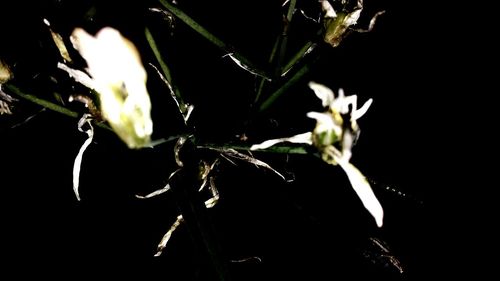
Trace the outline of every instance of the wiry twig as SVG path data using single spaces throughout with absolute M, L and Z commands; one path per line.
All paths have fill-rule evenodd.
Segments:
M 157 251 L 154 256 L 157 257 L 161 255 L 172 235 L 172 234 L 184 220 L 184 219 L 182 215 L 178 215 L 180 216 L 177 216 L 176 220 L 162 238 L 160 242 L 157 247 Z
M 174 89 L 170 82 L 165 78 L 155 65 L 154 65 L 150 63 L 149 65 L 155 69 L 157 73 L 160 78 L 167 86 L 169 90 L 170 94 L 176 105 L 186 125 L 189 118 L 194 108 L 194 105 L 190 105 L 183 102 L 184 101 L 180 98 L 180 94 L 178 90 L 176 91 L 179 93 L 174 92 Z
M 272 171 L 284 180 L 286 180 L 286 179 L 283 175 L 273 168 L 268 164 L 260 160 L 248 155 L 239 152 L 234 149 L 230 148 L 208 148 L 208 149 L 220 152 L 224 156 L 247 162 L 256 165 L 256 166 L 265 168 Z
M 164 187 L 148 194 L 144 196 L 138 195 L 134 195 L 139 199 L 148 199 L 162 194 L 170 190 L 171 188 L 171 187 L 168 182 Z M 170 180 L 176 173 L 180 171 L 180 169 L 178 169 L 171 173 L 168 180 Z
M 372 31 L 375 25 L 377 18 L 381 15 L 385 13 L 385 11 L 379 11 L 374 15 L 370 21 L 369 25 L 367 29 L 360 29 L 362 28 L 356 29 L 352 29 L 355 31 L 359 33 L 363 33 L 370 32 Z

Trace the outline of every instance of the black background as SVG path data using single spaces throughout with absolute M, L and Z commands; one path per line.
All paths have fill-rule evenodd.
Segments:
M 446 98 L 439 83 L 441 46 L 435 42 L 421 14 L 422 3 L 415 1 L 366 1 L 360 24 L 365 26 L 376 11 L 387 10 L 371 33 L 352 34 L 336 49 L 320 45 L 321 57 L 310 72 L 266 112 L 245 123 L 252 112 L 248 105 L 254 94 L 256 79 L 236 66 L 219 50 L 178 20 L 173 31 L 160 16 L 147 11 L 147 7 L 158 7 L 154 2 L 128 3 L 117 1 L 42 1 L 35 3 L 16 3 L 1 9 L 2 17 L 1 55 L 15 70 L 14 84 L 33 94 L 51 98 L 50 93 L 56 89 L 64 98 L 76 91 L 56 68 L 57 52 L 41 19 L 50 19 L 54 30 L 67 37 L 77 25 L 94 32 L 106 24 L 115 27 L 137 44 L 145 62 L 155 62 L 143 35 L 144 26 L 148 25 L 157 39 L 176 82 L 188 101 L 196 105 L 192 121 L 200 140 L 210 142 L 238 142 L 236 135 L 246 132 L 251 144 L 270 138 L 288 136 L 310 130 L 315 124 L 304 115 L 310 110 L 319 110 L 319 103 L 306 86 L 311 79 L 335 89 L 344 88 L 347 94 L 358 94 L 360 100 L 375 99 L 372 107 L 360 121 L 361 137 L 354 151 L 353 163 L 374 182 L 374 189 L 385 210 L 384 228 L 378 229 L 351 189 L 340 168 L 328 166 L 314 156 L 254 154 L 294 180 L 285 183 L 273 174 L 243 162 L 236 166 L 224 161 L 216 178 L 222 201 L 208 213 L 224 257 L 230 260 L 258 257 L 263 259 L 229 264 L 234 280 L 329 280 L 345 275 L 348 279 L 421 280 L 426 277 L 432 260 L 439 259 L 439 251 L 431 251 L 430 223 L 426 214 L 431 192 L 442 187 L 438 171 L 439 164 L 435 153 L 448 129 L 435 130 L 435 123 L 444 122 L 435 108 L 438 102 Z M 176 231 L 162 256 L 154 259 L 155 247 L 179 212 L 174 196 L 168 194 L 146 201 L 136 200 L 133 195 L 146 193 L 163 186 L 174 169 L 172 143 L 150 149 L 130 151 L 110 132 L 97 129 L 95 141 L 84 155 L 81 178 L 82 202 L 77 202 L 72 191 L 72 164 L 85 135 L 76 130 L 76 120 L 21 102 L 14 107 L 14 116 L 1 116 L 1 194 L 3 266 L 19 277 L 36 276 L 71 278 L 77 276 L 121 278 L 138 275 L 141 279 L 208 280 L 212 275 L 208 262 L 196 247 L 187 228 L 182 226 Z M 275 37 L 281 31 L 281 1 L 186 1 L 179 1 L 179 7 L 201 24 L 259 65 L 265 65 Z M 153 102 L 154 138 L 185 133 L 174 104 L 150 67 L 148 84 Z M 385 240 L 406 269 L 402 274 L 362 256 L 369 245 L 369 236 Z M 295 14 L 296 24 L 291 26 L 290 48 L 298 48 L 318 26 Z M 298 0 L 300 9 L 315 12 L 313 4 Z M 78 105 L 70 104 L 74 110 L 83 110 Z M 28 122 L 16 125 L 35 114 Z

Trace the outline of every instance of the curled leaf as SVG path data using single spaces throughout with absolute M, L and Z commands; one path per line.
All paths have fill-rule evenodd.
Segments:
M 81 165 L 83 154 L 92 141 L 94 133 L 93 128 L 90 122 L 89 116 L 86 114 L 79 120 L 78 127 L 79 131 L 86 133 L 88 137 L 81 147 L 75 159 L 73 169 L 73 189 L 75 194 L 78 201 L 80 201 L 79 188 L 79 184 Z M 90 129 L 83 131 L 82 127 L 87 123 Z
M 47 19 L 43 19 L 44 22 L 48 28 L 51 34 L 53 40 L 62 58 L 67 62 L 72 62 L 72 60 L 67 49 L 63 39 L 61 35 L 53 31 L 51 27 L 50 23 Z

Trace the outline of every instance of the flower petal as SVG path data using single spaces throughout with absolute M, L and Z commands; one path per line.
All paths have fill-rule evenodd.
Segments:
M 307 115 L 307 117 L 314 119 L 321 125 L 331 129 L 337 126 L 334 121 L 334 120 L 331 115 L 332 114 L 327 113 L 313 112 L 308 112 Z
M 307 133 L 300 134 L 287 138 L 283 138 L 267 140 L 260 144 L 251 145 L 250 150 L 260 150 L 268 148 L 282 142 L 301 143 L 312 145 L 312 133 L 310 132 L 305 132 Z
M 332 90 L 325 86 L 312 81 L 310 83 L 309 81 L 309 86 L 314 92 L 318 98 L 322 100 L 322 105 L 325 107 L 330 106 L 334 100 L 334 94 Z
M 81 28 L 76 28 L 71 35 L 73 45 L 87 63 L 89 73 L 92 78 L 91 86 L 99 93 L 100 108 L 103 118 L 108 121 L 115 132 L 130 148 L 142 148 L 150 145 L 150 139 L 153 129 L 153 124 L 151 118 L 151 103 L 146 86 L 147 73 L 142 65 L 139 52 L 132 42 L 122 36 L 120 32 L 110 27 L 104 27 L 94 37 Z M 78 73 L 73 75 L 78 77 Z
M 344 20 L 344 24 L 348 27 L 349 27 L 356 24 L 360 16 L 362 9 L 363 8 L 359 8 L 348 14 Z
M 376 223 L 378 227 L 382 227 L 383 223 L 383 215 L 384 217 L 383 209 L 380 203 L 373 192 L 370 185 L 364 176 L 355 166 L 350 163 L 346 161 L 338 161 L 339 164 L 343 169 L 347 175 L 354 190 L 355 191 L 365 207 L 375 219 Z
M 331 5 L 327 0 L 322 0 L 324 1 L 321 1 L 322 10 L 325 14 L 324 15 L 325 18 L 331 18 L 333 19 L 337 17 L 337 15 L 335 11 Z
M 353 111 L 352 115 L 351 120 L 356 120 L 363 116 L 367 111 L 371 105 L 373 101 L 374 100 L 370 98 L 360 109 L 357 109 L 353 108 Z

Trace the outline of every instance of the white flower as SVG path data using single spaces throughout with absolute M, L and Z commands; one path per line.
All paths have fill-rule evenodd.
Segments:
M 99 95 L 100 107 L 104 119 L 108 121 L 115 132 L 130 148 L 139 148 L 149 145 L 153 128 L 153 124 L 150 116 L 151 104 L 146 87 L 147 75 L 141 62 L 139 53 L 133 44 L 113 28 L 105 27 L 98 32 L 95 37 L 80 28 L 76 28 L 71 35 L 71 40 L 74 47 L 87 62 L 89 77 L 82 71 L 72 69 L 63 64 L 57 65 L 68 73 L 77 81 L 97 91 Z
M 383 209 L 372 190 L 369 183 L 363 175 L 355 166 L 350 163 L 351 154 L 351 149 L 355 140 L 359 134 L 359 128 L 356 120 L 365 114 L 372 102 L 372 99 L 368 100 L 361 108 L 357 109 L 357 95 L 344 96 L 343 89 L 339 90 L 339 96 L 335 98 L 334 93 L 328 88 L 320 84 L 311 81 L 309 85 L 316 95 L 322 102 L 323 106 L 327 109 L 326 112 L 309 112 L 307 116 L 316 120 L 316 126 L 313 131 L 286 138 L 268 140 L 260 144 L 254 145 L 249 149 L 254 150 L 265 149 L 282 142 L 302 143 L 306 144 L 313 145 L 321 152 L 322 159 L 326 162 L 333 165 L 339 165 L 345 172 L 354 190 L 367 210 L 371 213 L 380 228 L 383 223 Z M 348 121 L 343 119 L 348 117 Z

